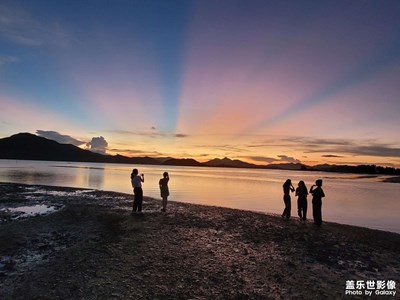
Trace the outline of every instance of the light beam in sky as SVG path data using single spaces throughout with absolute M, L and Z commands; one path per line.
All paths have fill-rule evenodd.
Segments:
M 398 1 L 255 1 L 120 1 L 113 3 L 106 1 L 5 1 L 0 4 L 0 97 L 2 105 L 0 135 L 4 137 L 22 131 L 53 131 L 85 141 L 101 136 L 107 141 L 110 153 L 143 154 L 178 157 L 192 157 L 202 161 L 223 156 L 255 162 L 265 161 L 317 163 L 383 163 L 387 165 L 400 165 L 400 140 L 398 135 L 400 103 L 400 5 Z M 334 141 L 318 146 L 315 141 Z M 346 147 L 336 142 L 344 139 Z

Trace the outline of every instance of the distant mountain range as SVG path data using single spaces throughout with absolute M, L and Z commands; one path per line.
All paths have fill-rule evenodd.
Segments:
M 207 162 L 201 163 L 193 159 L 162 158 L 140 157 L 128 157 L 120 155 L 105 155 L 82 149 L 70 144 L 64 144 L 28 133 L 20 133 L 6 138 L 0 139 L 0 159 L 29 160 L 64 161 L 87 162 L 135 164 L 160 165 L 192 166 L 201 167 L 219 167 L 273 169 L 293 170 L 316 171 L 338 172 L 355 173 L 400 175 L 400 169 L 370 165 L 349 166 L 347 165 L 332 165 L 326 164 L 314 166 L 309 166 L 297 163 L 258 165 L 245 162 L 238 160 L 232 160 L 226 157 L 222 159 L 216 158 Z
M 70 144 L 61 144 L 53 140 L 28 133 L 20 133 L 6 138 L 0 139 L 0 159 L 36 160 L 59 161 L 92 162 L 116 163 L 149 164 L 159 164 L 160 162 L 156 159 L 148 157 L 139 157 L 131 158 L 120 155 L 104 155 L 87 150 L 85 150 Z
M 246 168 L 255 168 L 260 167 L 260 166 L 253 164 L 248 163 L 238 160 L 232 160 L 226 157 L 222 159 L 216 158 L 204 163 L 203 164 L 210 167 L 227 167 Z

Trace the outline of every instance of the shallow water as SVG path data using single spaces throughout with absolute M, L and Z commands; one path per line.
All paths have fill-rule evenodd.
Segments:
M 22 214 L 22 217 L 36 215 L 41 214 L 45 214 L 50 213 L 55 211 L 57 209 L 53 206 L 43 205 L 37 204 L 39 205 L 27 206 L 23 206 L 11 208 L 6 209 L 12 212 L 18 212 Z
M 0 181 L 33 184 L 79 187 L 128 193 L 132 193 L 130 182 L 130 175 L 132 168 L 138 168 L 140 173 L 145 173 L 145 181 L 143 187 L 145 196 L 159 198 L 158 180 L 162 177 L 163 171 L 168 171 L 171 179 L 169 185 L 171 195 L 170 200 L 243 209 L 271 213 L 281 214 L 283 209 L 282 190 L 282 184 L 287 178 L 291 178 L 295 188 L 299 180 L 304 180 L 309 189 L 316 179 L 321 177 L 324 181 L 324 189 L 326 196 L 323 202 L 323 220 L 396 232 L 400 233 L 400 183 L 381 183 L 382 177 L 373 177 L 339 173 L 244 169 L 139 165 L 28 161 L 0 160 Z M 292 194 L 292 216 L 297 217 L 297 199 Z M 311 197 L 308 196 L 308 218 L 312 219 Z

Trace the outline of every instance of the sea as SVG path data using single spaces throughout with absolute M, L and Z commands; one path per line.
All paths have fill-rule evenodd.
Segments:
M 0 160 L 0 182 L 7 182 L 85 188 L 126 193 L 132 194 L 130 175 L 133 168 L 137 168 L 140 174 L 144 173 L 145 180 L 143 184 L 144 196 L 160 199 L 158 181 L 166 170 L 170 176 L 169 188 L 170 192 L 169 200 L 174 201 L 239 209 L 271 214 L 281 214 L 284 207 L 282 186 L 285 180 L 290 178 L 295 188 L 300 180 L 305 181 L 308 190 L 316 179 L 322 179 L 325 196 L 322 208 L 323 220 L 339 223 L 359 226 L 400 233 L 400 183 L 391 183 L 382 181 L 386 176 L 369 176 L 356 174 L 321 172 L 234 168 L 191 167 L 181 166 L 139 165 L 121 164 L 15 160 Z M 292 198 L 292 212 L 293 219 L 297 219 L 297 200 L 293 193 Z M 308 207 L 307 218 L 312 221 L 312 211 L 311 196 L 308 196 Z

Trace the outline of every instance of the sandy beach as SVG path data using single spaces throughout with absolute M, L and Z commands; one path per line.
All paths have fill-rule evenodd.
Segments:
M 278 216 L 224 208 L 188 204 L 170 201 L 167 213 L 160 212 L 161 200 L 145 198 L 143 215 L 131 215 L 132 195 L 110 192 L 70 188 L 0 183 L 0 299 L 343 299 L 399 299 L 398 286 L 391 289 L 370 289 L 372 296 L 361 295 L 353 296 L 345 295 L 350 281 L 362 283 L 382 281 L 400 284 L 400 234 L 332 223 L 324 223 L 322 227 L 313 226 L 311 222 L 303 224 L 293 217 L 290 221 L 283 220 Z M 12 208 L 28 206 L 42 209 L 44 214 L 29 216 Z M 392 295 L 378 295 L 382 290 Z M 354 289 L 363 293 L 366 289 Z

